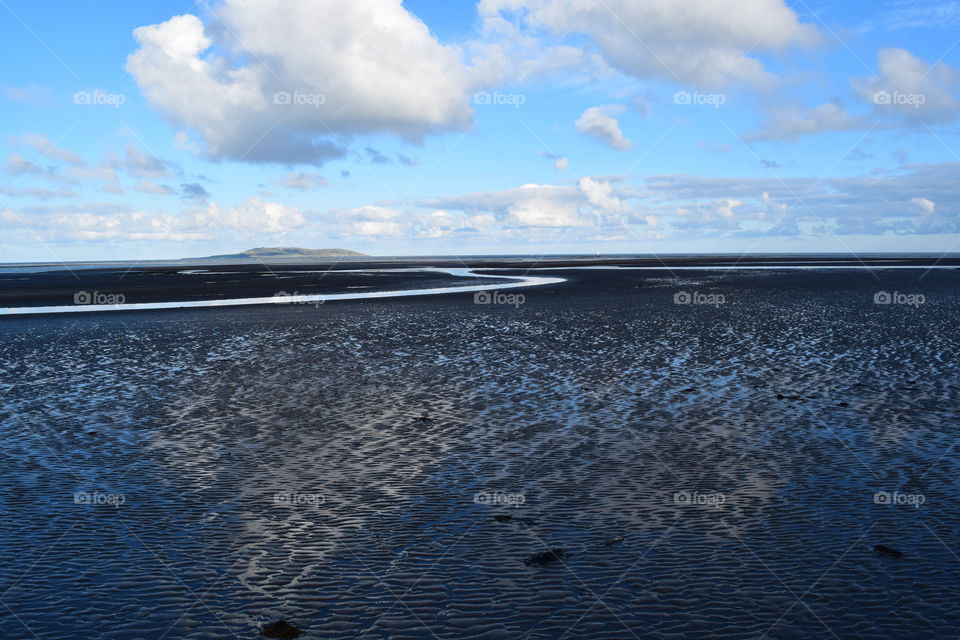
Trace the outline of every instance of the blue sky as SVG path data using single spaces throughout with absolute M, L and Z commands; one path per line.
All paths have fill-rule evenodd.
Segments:
M 257 246 L 343 247 L 380 255 L 446 255 L 524 253 L 609 253 L 871 251 L 952 251 L 960 244 L 957 135 L 960 1 L 921 0 L 867 2 L 754 0 L 483 0 L 479 3 L 381 0 L 353 3 L 316 0 L 128 3 L 1 0 L 0 34 L 5 50 L 0 73 L 0 215 L 2 262 L 186 257 L 230 252 Z

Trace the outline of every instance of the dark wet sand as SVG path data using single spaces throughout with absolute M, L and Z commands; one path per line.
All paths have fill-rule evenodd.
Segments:
M 75 296 L 81 292 L 123 296 L 125 303 L 143 303 L 269 297 L 281 292 L 304 295 L 434 288 L 499 282 L 496 278 L 466 278 L 428 269 L 458 269 L 469 268 L 495 276 L 503 269 L 519 270 L 513 275 L 535 275 L 552 268 L 589 267 L 663 268 L 672 273 L 698 267 L 716 269 L 796 267 L 898 267 L 939 268 L 960 266 L 960 255 L 868 254 L 861 256 L 812 255 L 763 255 L 727 256 L 718 254 L 683 256 L 591 256 L 400 258 L 351 257 L 316 260 L 292 259 L 274 262 L 215 260 L 172 261 L 152 263 L 88 263 L 0 267 L 0 307 L 53 306 L 74 304 Z
M 347 271 L 328 264 L 255 266 L 249 265 L 195 266 L 177 269 L 159 268 L 76 268 L 72 270 L 61 269 L 34 274 L 0 273 L 0 307 L 58 306 L 75 304 L 77 294 L 99 295 L 101 299 L 120 295 L 125 303 L 216 300 L 243 298 L 272 297 L 279 294 L 302 295 L 353 293 L 435 288 L 503 282 L 495 278 L 465 278 L 434 271 L 373 271 L 359 272 Z
M 4 638 L 256 638 L 261 625 L 283 619 L 305 630 L 303 638 L 844 638 L 950 638 L 960 626 L 958 464 L 960 293 L 955 270 L 706 272 L 557 270 L 569 282 L 524 290 L 524 305 L 475 305 L 470 294 L 301 306 L 0 319 L 2 545 L 0 549 Z M 873 304 L 877 291 L 924 294 L 920 306 Z M 680 291 L 725 295 L 720 306 L 673 304 Z M 875 504 L 878 490 L 925 497 L 921 506 Z M 74 504 L 81 501 L 123 496 L 123 504 Z M 565 551 L 543 564 L 531 558 L 550 549 Z M 878 543 L 904 552 L 900 558 L 873 550 Z M 491 495 L 511 504 L 490 506 Z

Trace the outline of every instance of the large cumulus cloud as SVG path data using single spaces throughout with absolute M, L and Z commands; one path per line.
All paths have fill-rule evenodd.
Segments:
M 128 57 L 127 66 L 150 104 L 199 137 L 208 156 L 256 162 L 316 163 L 345 154 L 345 146 L 353 135 L 387 133 L 415 142 L 430 134 L 469 126 L 472 115 L 468 100 L 472 90 L 470 69 L 463 66 L 459 49 L 437 43 L 426 26 L 402 6 L 401 0 L 366 0 L 352 4 L 327 0 L 225 0 L 206 25 L 196 15 L 183 15 L 133 31 L 139 48 Z

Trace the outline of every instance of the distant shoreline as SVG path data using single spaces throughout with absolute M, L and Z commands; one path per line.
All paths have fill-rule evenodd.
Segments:
M 319 267 L 331 270 L 349 269 L 438 267 L 443 268 L 509 268 L 522 269 L 585 266 L 716 267 L 757 266 L 774 268 L 780 266 L 860 266 L 865 268 L 885 266 L 960 266 L 960 254 L 873 253 L 856 255 L 844 254 L 679 254 L 662 255 L 634 254 L 600 256 L 590 255 L 551 255 L 453 256 L 397 257 L 365 256 L 258 258 L 213 257 L 160 260 L 0 263 L 0 270 L 59 269 L 118 269 L 156 271 L 178 271 L 192 266 L 203 267 L 215 266 L 240 272 L 279 266 L 293 270 L 303 270 Z

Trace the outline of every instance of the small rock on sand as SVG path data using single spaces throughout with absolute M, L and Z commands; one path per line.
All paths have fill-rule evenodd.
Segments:
M 534 555 L 525 560 L 524 563 L 529 566 L 537 565 L 538 566 L 545 566 L 555 561 L 563 559 L 567 554 L 566 549 L 555 548 Z
M 878 544 L 874 546 L 874 551 L 879 554 L 887 557 L 896 558 L 901 558 L 904 556 L 903 552 L 883 544 Z
M 282 620 L 263 626 L 260 631 L 261 635 L 268 638 L 291 639 L 298 638 L 303 632 L 298 628 Z

